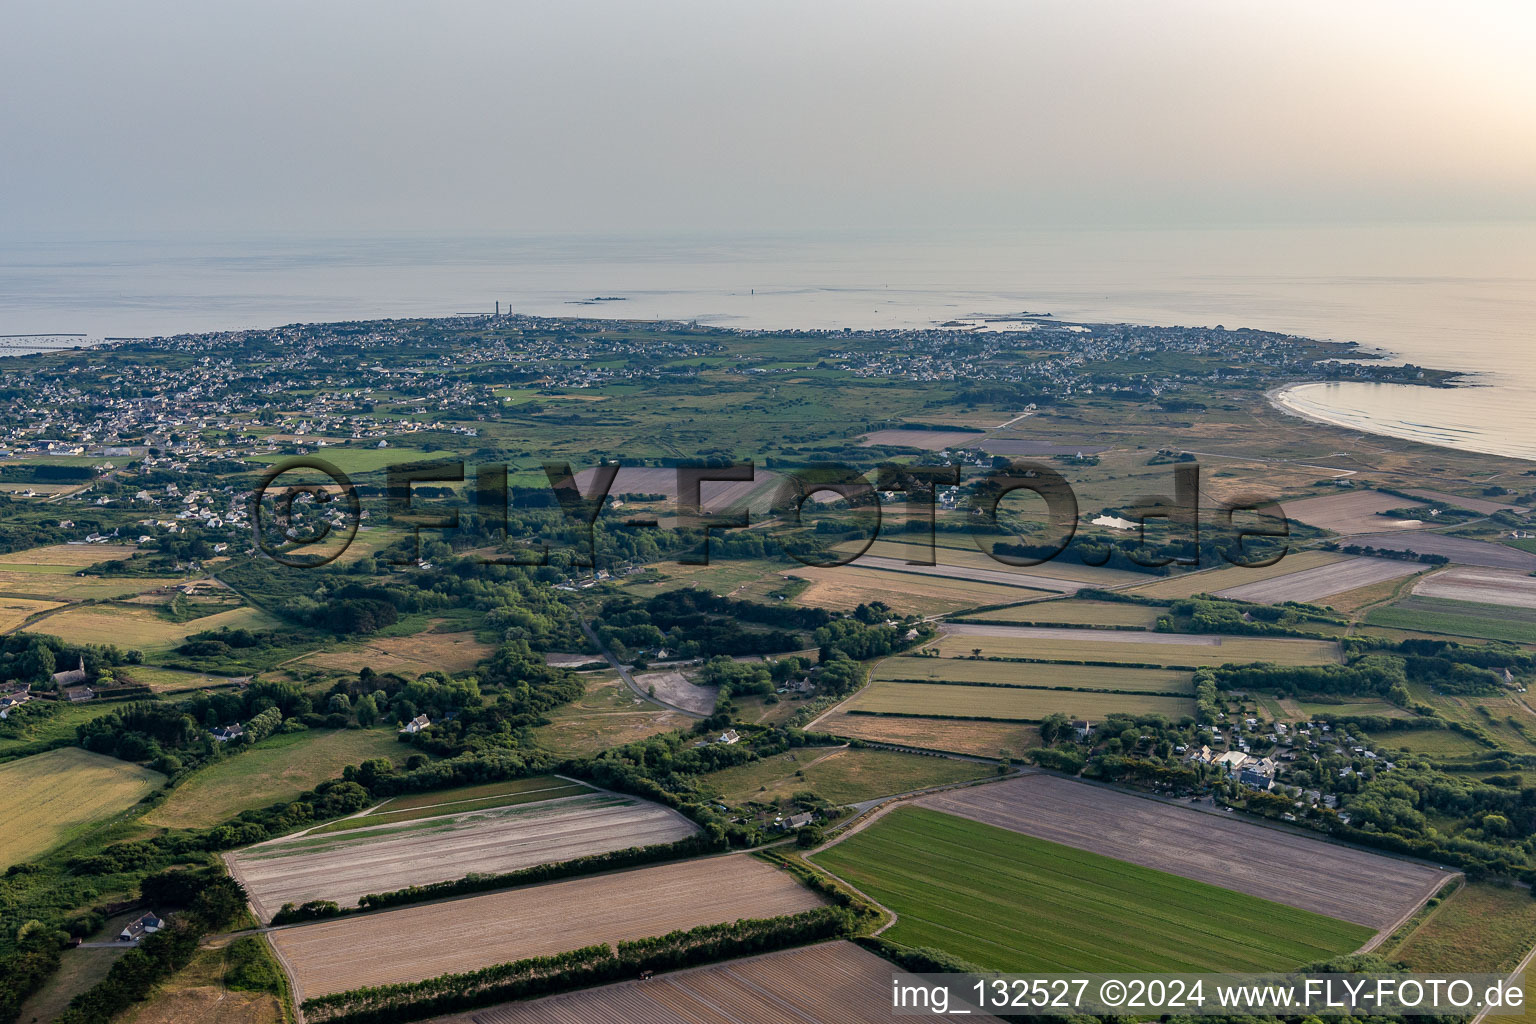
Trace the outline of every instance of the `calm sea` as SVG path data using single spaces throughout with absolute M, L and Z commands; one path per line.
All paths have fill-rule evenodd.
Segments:
M 1536 460 L 1536 225 L 1436 224 L 1237 229 L 816 235 L 308 238 L 0 242 L 0 334 L 83 334 L 89 339 L 268 326 L 299 322 L 484 312 L 494 307 L 544 315 L 683 319 L 750 328 L 923 326 L 959 316 L 1046 312 L 1071 320 L 1258 327 L 1361 343 L 1417 364 L 1468 371 L 1467 386 L 1450 390 L 1357 384 L 1304 386 L 1283 397 L 1297 411 L 1363 430 Z M 595 296 L 621 297 L 624 301 L 582 304 Z

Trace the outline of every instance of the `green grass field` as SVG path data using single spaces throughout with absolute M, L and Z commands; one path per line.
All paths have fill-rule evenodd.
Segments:
M 936 644 L 943 657 L 966 657 L 979 647 L 983 658 L 990 657 L 1069 662 L 1094 662 L 1193 668 L 1265 661 L 1287 666 L 1339 663 L 1341 651 L 1335 642 L 1302 639 L 1222 636 L 1216 645 L 1167 642 L 1162 634 L 1115 633 L 1115 639 L 1104 639 L 1085 629 L 1081 638 L 1068 639 L 954 634 L 944 637 Z
M 700 784 L 727 803 L 759 802 L 774 803 L 790 798 L 795 792 L 811 790 L 834 804 L 846 804 L 994 775 L 992 766 L 970 762 L 883 750 L 842 748 L 800 748 L 704 776 Z
M 382 806 L 391 809 L 333 822 L 311 830 L 310 834 L 349 831 L 379 825 L 393 824 L 587 794 L 594 792 L 589 786 L 548 776 L 518 781 L 529 785 L 511 786 L 501 793 L 395 808 L 391 801 Z M 494 790 L 494 785 L 466 789 Z
M 387 448 L 365 447 L 329 447 L 312 449 L 309 457 L 319 457 L 347 474 L 360 474 L 378 471 L 394 465 L 428 461 L 462 459 L 464 453 L 406 447 L 392 447 Z M 267 453 L 250 457 L 246 461 L 262 465 L 276 464 L 295 457 L 280 453 Z
M 1166 610 L 1160 607 L 1123 603 L 1068 599 L 1030 603 L 976 614 L 969 617 L 981 621 L 998 622 L 1028 625 L 1081 625 L 1086 626 L 1151 628 Z
M 1028 722 L 1037 722 L 1054 713 L 1063 713 L 1075 718 L 1099 719 L 1116 712 L 1135 715 L 1160 714 L 1175 720 L 1195 712 L 1193 699 L 1152 695 L 1050 690 L 999 686 L 977 686 L 881 681 L 871 684 L 846 706 L 846 710 L 888 714 L 976 718 Z
M 34 700 L 11 712 L 11 718 L 0 724 L 4 731 L 0 738 L 0 755 L 32 744 L 75 738 L 77 726 L 93 719 L 112 712 L 122 706 L 97 701 L 75 704 Z
M 982 683 L 1049 688 L 1060 687 L 1107 690 L 1121 692 L 1192 693 L 1192 675 L 1189 671 L 990 661 L 954 658 L 894 657 L 880 661 L 874 671 L 874 678 L 884 680 L 927 681 L 958 683 Z
M 1370 938 L 1372 929 L 926 809 L 905 807 L 812 858 L 896 912 L 900 920 L 883 936 L 913 947 L 936 947 L 986 968 L 1008 971 L 1257 971 L 1285 968 L 1353 950 Z
M 0 765 L 0 869 L 31 859 L 63 843 L 137 803 L 164 782 L 164 776 L 140 766 L 68 746 Z
M 1489 753 L 1489 749 L 1471 737 L 1445 729 L 1406 729 L 1378 733 L 1372 738 L 1372 742 L 1382 748 L 1399 749 L 1431 757 L 1451 758 Z
M 1504 640 L 1520 643 L 1536 643 L 1536 614 L 1529 609 L 1427 597 L 1409 597 L 1390 606 L 1374 609 L 1367 614 L 1366 621 L 1371 625 L 1493 640 Z
M 1414 971 L 1499 973 L 1513 968 L 1536 943 L 1536 903 L 1528 890 L 1518 887 L 1502 887 L 1487 883 L 1469 883 L 1445 900 L 1421 924 L 1386 953 L 1389 959 L 1403 961 Z
M 343 768 L 379 756 L 400 762 L 416 749 L 398 743 L 393 728 L 362 730 L 312 730 L 278 735 L 197 771 L 144 819 L 150 824 L 174 828 L 209 827 L 245 810 L 257 809 L 298 796 L 320 782 L 340 776 Z

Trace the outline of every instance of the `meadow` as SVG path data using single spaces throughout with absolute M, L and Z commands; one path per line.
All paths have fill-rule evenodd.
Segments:
M 987 661 L 964 658 L 892 657 L 879 662 L 872 673 L 876 680 L 924 681 L 991 684 L 1049 688 L 1063 687 L 1124 692 L 1189 693 L 1193 690 L 1192 673 L 1178 670 L 1128 668 L 1092 665 L 1066 665 L 1030 662 Z
M 1195 705 L 1191 698 L 1152 695 L 1041 689 L 1007 686 L 976 686 L 876 681 L 858 694 L 844 709 L 854 713 L 884 714 L 1038 722 L 1050 714 L 1062 713 L 1074 718 L 1100 719 L 1112 713 L 1136 715 L 1161 714 L 1172 720 L 1194 715 Z
M 164 775 L 139 766 L 72 747 L 56 749 L 0 765 L 0 849 L 0 869 L 36 857 L 129 808 L 164 783 Z
M 1487 754 L 1488 748 L 1471 737 L 1446 729 L 1402 729 L 1378 733 L 1371 738 L 1373 744 L 1381 748 L 1401 750 L 1430 757 L 1449 758 Z
M 281 801 L 290 800 L 323 781 L 340 776 L 343 768 L 373 758 L 387 758 L 401 763 L 414 749 L 398 743 L 393 728 L 362 730 L 313 730 L 275 735 L 196 772 L 173 791 L 169 798 L 145 817 L 147 823 L 173 828 L 208 827 L 243 811 L 261 808 Z
M 795 792 L 811 790 L 834 804 L 845 805 L 926 788 L 993 776 L 992 767 L 967 761 L 882 750 L 838 747 L 834 748 L 801 748 L 703 776 L 700 785 L 727 803 L 737 804 L 749 801 L 773 803 L 789 799 Z
M 6 735 L 0 735 L 0 758 L 15 750 L 35 744 L 75 738 L 77 726 L 118 709 L 113 704 L 96 701 L 76 704 L 64 702 L 34 700 L 13 711 L 3 725 Z
M 356 674 L 365 666 L 381 673 L 387 672 L 414 677 L 429 671 L 455 673 L 467 671 L 491 655 L 495 648 L 478 640 L 472 631 L 437 631 L 442 620 L 433 620 L 427 630 L 407 636 L 375 637 L 362 641 L 347 643 L 308 655 L 293 664 L 300 666 L 313 666 Z
M 558 755 L 569 757 L 592 756 L 605 749 L 682 727 L 692 721 L 680 713 L 664 710 L 636 695 L 615 675 L 606 672 L 589 674 L 584 695 L 573 702 L 553 709 L 545 714 L 551 724 L 535 728 L 531 733 L 537 745 Z
M 6 571 L 64 575 L 72 574 L 99 562 L 131 556 L 138 549 L 122 545 L 76 544 L 56 544 L 0 554 L 0 568 Z
M 989 758 L 1007 757 L 1020 758 L 1030 749 L 1041 745 L 1038 727 L 1025 723 L 848 714 L 844 711 L 837 711 L 822 717 L 812 724 L 812 728 L 839 736 L 928 750 L 935 750 Z
M 923 808 L 902 807 L 847 839 L 811 858 L 894 911 L 899 919 L 883 936 L 910 946 L 938 948 L 986 968 L 1008 971 L 1257 971 L 1284 968 L 1354 950 L 1371 936 L 1372 929 Z
M 1413 971 L 1460 972 L 1500 972 L 1512 969 L 1536 943 L 1536 903 L 1527 889 L 1515 886 L 1499 886 L 1484 882 L 1470 882 L 1444 900 L 1419 926 L 1383 953 L 1391 959 L 1402 961 Z

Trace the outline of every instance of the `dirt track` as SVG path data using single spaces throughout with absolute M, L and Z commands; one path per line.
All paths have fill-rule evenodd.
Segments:
M 1000 783 L 919 798 L 923 806 L 1378 929 L 1391 926 L 1452 875 L 1435 868 L 1301 836 L 1227 815 L 1217 815 L 1048 775 L 1030 775 Z
M 296 1000 L 362 987 L 421 980 L 445 974 L 471 971 L 528 957 L 563 952 L 595 944 L 634 940 L 707 924 L 796 913 L 822 906 L 822 900 L 787 873 L 744 854 L 662 865 L 277 930 L 269 936 L 294 981 Z

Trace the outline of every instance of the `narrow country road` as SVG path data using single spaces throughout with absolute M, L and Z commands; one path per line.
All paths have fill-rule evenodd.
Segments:
M 609 664 L 632 691 L 644 700 L 695 719 L 703 719 L 709 716 L 662 700 L 651 695 L 637 684 L 626 667 L 622 665 L 600 640 L 588 621 L 581 620 L 581 626 L 586 636 L 599 650 Z

